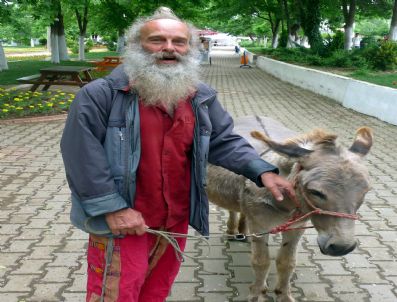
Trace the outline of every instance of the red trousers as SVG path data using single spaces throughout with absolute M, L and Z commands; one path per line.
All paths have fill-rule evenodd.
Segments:
M 167 246 L 164 253 L 153 268 L 149 272 L 149 262 L 151 253 L 158 242 L 158 236 L 147 233 L 141 236 L 129 235 L 120 239 L 114 239 L 114 246 L 110 266 L 107 271 L 104 302 L 163 302 L 167 297 L 178 272 L 181 264 L 177 258 L 174 250 L 171 244 Z M 103 277 L 106 261 L 106 250 L 109 238 L 90 235 L 87 258 L 88 266 L 87 295 L 86 302 L 99 302 L 102 290 Z M 188 221 L 183 221 L 166 231 L 186 234 L 188 229 Z M 185 250 L 186 238 L 177 238 L 181 250 Z

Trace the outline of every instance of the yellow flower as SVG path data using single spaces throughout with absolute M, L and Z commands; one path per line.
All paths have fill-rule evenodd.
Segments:
M 70 97 L 75 97 L 75 95 L 73 94 L 69 94 Z
M 29 105 L 29 108 L 33 109 L 35 107 L 33 105 Z
M 11 105 L 8 107 L 14 109 L 16 107 L 13 105 Z
M 10 105 L 7 103 L 4 104 L 5 107 L 9 107 Z
M 47 103 L 46 106 L 49 107 L 53 107 L 54 104 L 52 103 Z
M 16 97 L 15 99 L 14 97 L 14 101 L 18 102 L 19 101 L 22 99 Z
M 60 105 L 64 105 L 66 103 L 64 102 L 59 102 Z
M 72 99 L 69 99 L 68 102 L 71 103 L 72 101 Z
M 61 96 L 65 95 L 65 93 L 60 93 Z
M 16 110 L 23 110 L 23 107 L 16 107 Z
M 10 111 L 7 109 L 2 109 L 2 112 L 6 113 L 6 112 Z

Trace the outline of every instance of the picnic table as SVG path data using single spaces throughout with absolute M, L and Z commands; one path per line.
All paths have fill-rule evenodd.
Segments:
M 20 83 L 24 83 L 33 84 L 29 91 L 35 91 L 40 85 L 44 85 L 42 90 L 45 91 L 52 85 L 68 85 L 79 86 L 81 87 L 93 80 L 90 71 L 93 67 L 83 66 L 54 66 L 40 69 L 40 74 L 33 75 L 24 77 L 17 79 Z
M 121 61 L 121 57 L 117 56 L 104 56 L 102 60 L 100 61 L 95 61 L 91 62 L 95 65 L 96 65 L 96 70 L 99 71 L 104 71 L 110 68 L 113 68 L 117 66 L 122 63 Z

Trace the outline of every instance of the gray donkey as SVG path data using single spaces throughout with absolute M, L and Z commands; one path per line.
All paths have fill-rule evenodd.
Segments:
M 357 244 L 354 235 L 356 212 L 362 203 L 365 195 L 370 188 L 368 172 L 361 159 L 368 153 L 372 145 L 372 131 L 365 127 L 358 129 L 352 145 L 348 149 L 336 143 L 336 135 L 318 129 L 306 134 L 298 136 L 278 122 L 266 117 L 245 117 L 236 120 L 235 131 L 245 137 L 265 159 L 279 167 L 280 173 L 294 183 L 300 206 L 298 207 L 290 200 L 286 199 L 281 202 L 275 201 L 271 194 L 264 188 L 260 188 L 243 177 L 216 166 L 209 165 L 208 174 L 207 191 L 211 202 L 232 212 L 228 224 L 228 234 L 234 234 L 238 232 L 235 212 L 241 212 L 246 218 L 249 234 L 253 234 L 251 242 L 251 262 L 256 279 L 250 288 L 249 301 L 264 302 L 268 288 L 266 280 L 268 275 L 270 263 L 269 252 L 267 243 L 269 234 L 283 230 L 282 241 L 276 260 L 278 278 L 275 290 L 278 302 L 294 302 L 290 289 L 290 280 L 295 268 L 297 244 L 304 232 L 302 228 L 309 219 L 318 233 L 318 246 L 323 254 L 334 256 L 341 256 L 353 251 Z

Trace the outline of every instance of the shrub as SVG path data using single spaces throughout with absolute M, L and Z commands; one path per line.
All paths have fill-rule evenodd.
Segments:
M 40 38 L 39 40 L 39 44 L 42 46 L 46 46 L 47 44 L 47 39 L 45 38 Z
M 375 46 L 367 50 L 364 54 L 371 65 L 374 69 L 383 70 L 383 71 L 388 70 L 392 70 L 397 68 L 397 43 L 392 41 L 381 41 L 378 48 Z
M 333 36 L 329 35 L 324 39 L 325 47 L 324 46 L 325 51 L 329 53 L 338 50 L 344 49 L 344 33 L 341 31 L 336 31 L 336 32 Z

